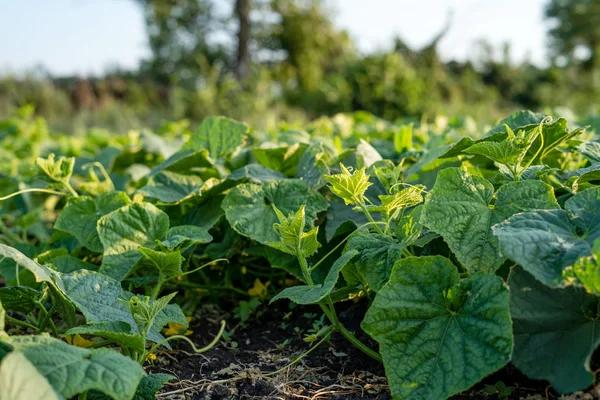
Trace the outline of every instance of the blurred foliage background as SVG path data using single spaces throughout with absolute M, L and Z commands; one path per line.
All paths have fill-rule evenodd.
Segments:
M 247 121 L 255 127 L 266 128 L 284 120 L 303 123 L 319 116 L 361 110 L 389 120 L 403 118 L 434 119 L 437 114 L 456 115 L 466 114 L 489 121 L 519 108 L 538 110 L 564 106 L 580 115 L 596 114 L 600 87 L 600 0 L 548 0 L 545 10 L 545 17 L 553 23 L 547 33 L 551 44 L 551 57 L 547 66 L 541 67 L 528 62 L 516 63 L 511 60 L 511 47 L 506 44 L 501 60 L 494 56 L 492 46 L 482 41 L 477 48 L 477 61 L 443 62 L 439 55 L 437 46 L 452 24 L 445 25 L 423 48 L 411 49 L 399 36 L 391 50 L 359 54 L 349 34 L 333 25 L 329 2 L 325 0 L 127 0 L 137 3 L 145 19 L 151 55 L 136 71 L 115 70 L 94 78 L 41 76 L 37 74 L 0 77 L 0 119 L 6 118 L 24 105 L 33 104 L 38 115 L 45 117 L 53 129 L 72 132 L 94 126 L 121 131 L 134 128 L 157 127 L 163 120 L 188 119 L 193 123 L 209 115 L 225 115 Z M 217 1 L 231 3 L 232 14 L 224 16 L 215 11 Z

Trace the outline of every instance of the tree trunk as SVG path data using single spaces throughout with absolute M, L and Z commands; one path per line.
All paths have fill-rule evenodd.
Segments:
M 238 46 L 236 62 L 236 72 L 239 78 L 243 78 L 248 74 L 250 61 L 249 47 L 250 37 L 250 0 L 236 0 L 235 11 L 239 21 L 238 42 Z

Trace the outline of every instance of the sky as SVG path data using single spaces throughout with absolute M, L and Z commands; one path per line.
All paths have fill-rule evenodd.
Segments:
M 141 60 L 149 56 L 144 22 L 140 6 L 133 0 L 0 0 L 0 72 L 19 73 L 41 66 L 54 75 L 99 75 L 111 67 L 118 66 L 124 69 L 135 69 Z M 439 50 L 444 59 L 474 59 L 477 39 L 485 39 L 498 47 L 505 42 L 510 43 L 514 60 L 518 62 L 528 59 L 537 64 L 543 64 L 546 59 L 546 36 L 547 24 L 543 19 L 544 0 L 331 0 L 335 23 L 341 28 L 348 30 L 362 53 L 390 48 L 393 36 L 398 35 L 412 48 L 418 48 L 427 44 L 443 27 L 451 14 L 451 28 L 440 44 Z

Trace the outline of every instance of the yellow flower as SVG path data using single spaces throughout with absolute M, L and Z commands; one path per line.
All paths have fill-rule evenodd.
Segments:
M 254 280 L 254 285 L 252 288 L 248 289 L 248 294 L 251 296 L 256 297 L 260 297 L 258 298 L 263 299 L 268 295 L 267 288 L 270 284 L 268 280 L 264 285 L 258 278 Z
M 67 343 L 78 347 L 85 348 L 90 347 L 93 343 L 93 342 L 82 337 L 78 334 L 77 334 L 73 336 L 71 335 L 65 335 L 64 338 Z
M 162 333 L 166 336 L 182 335 L 188 336 L 190 335 L 194 332 L 190 330 L 186 330 L 186 328 L 184 325 L 170 322 L 169 324 L 168 322 L 168 327 L 162 330 Z M 186 317 L 188 324 L 190 323 L 192 318 L 190 317 Z
M 151 353 L 149 355 L 148 353 L 147 360 L 149 361 L 153 361 L 157 359 L 157 356 L 155 354 Z

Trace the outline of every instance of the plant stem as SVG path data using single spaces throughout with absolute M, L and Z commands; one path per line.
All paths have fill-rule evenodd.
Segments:
M 333 302 L 328 294 L 325 300 L 318 303 L 324 313 L 337 330 L 348 340 L 352 343 L 360 350 L 371 357 L 379 361 L 382 360 L 380 355 L 361 342 L 349 331 L 342 325 L 337 316 Z M 314 283 L 310 274 L 306 260 L 297 250 L 297 255 L 303 274 L 308 284 L 312 286 Z
M 15 325 L 20 326 L 26 328 L 32 329 L 33 330 L 38 331 L 40 330 L 36 327 L 26 322 L 19 320 L 8 315 L 5 315 L 5 319 L 9 322 Z
M 0 197 L 0 201 L 4 201 L 16 196 L 26 193 L 35 192 L 44 193 L 62 196 L 66 196 L 67 194 L 65 193 L 47 189 L 35 188 L 28 188 L 30 189 L 26 189 L 18 191 L 6 196 L 2 197 Z M 75 192 L 76 197 L 78 196 Z
M 72 196 L 76 198 L 79 197 L 78 193 L 75 191 L 68 181 L 62 181 L 64 187 L 69 191 Z
M 379 234 L 384 235 L 384 233 L 379 227 L 364 204 L 365 203 L 359 202 L 356 198 L 355 200 L 363 212 L 370 222 L 374 223 L 376 225 L 374 225 L 376 230 Z

